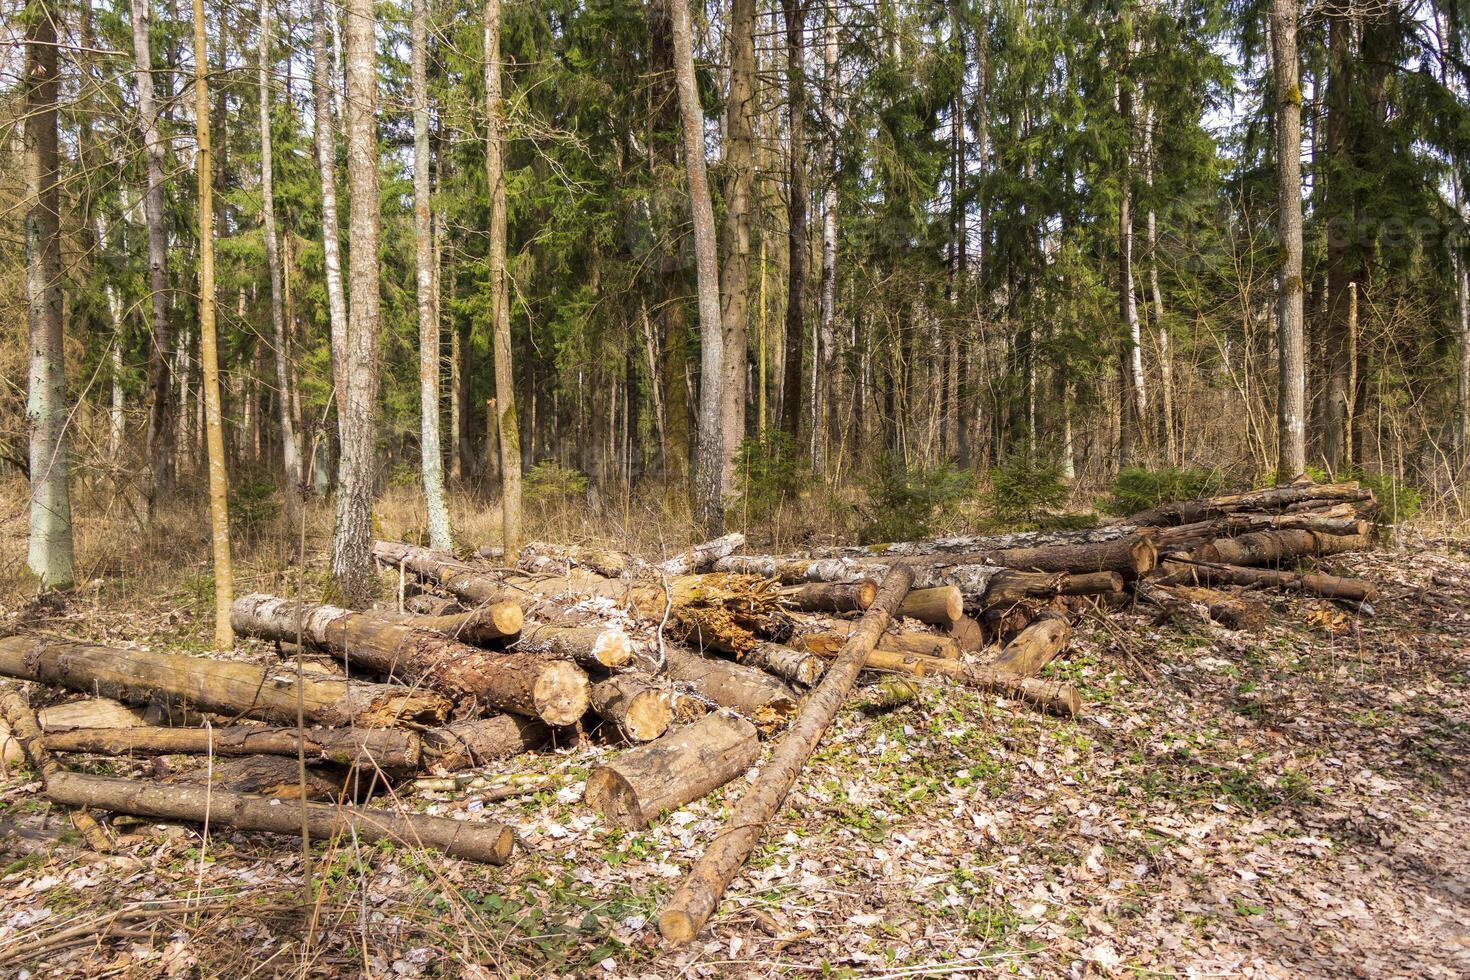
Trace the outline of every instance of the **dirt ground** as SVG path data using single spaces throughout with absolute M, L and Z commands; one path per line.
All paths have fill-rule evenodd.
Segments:
M 1322 600 L 1272 595 L 1270 625 L 1259 635 L 1202 625 L 1159 625 L 1141 611 L 1089 616 L 1078 628 L 1069 654 L 1047 670 L 1075 681 L 1087 700 L 1081 717 L 1063 722 L 991 697 L 926 682 L 920 702 L 872 715 L 853 697 L 710 925 L 692 947 L 670 952 L 658 942 L 656 910 L 742 791 L 742 780 L 636 834 L 609 828 L 579 801 L 587 772 L 610 747 L 577 743 L 503 764 L 488 782 L 531 778 L 538 790 L 522 798 L 485 803 L 487 789 L 406 795 L 404 804 L 440 814 L 496 817 L 517 829 L 522 848 L 506 868 L 487 868 L 395 846 L 317 843 L 313 857 L 314 905 L 303 910 L 300 848 L 289 839 L 115 819 L 116 852 L 102 857 L 80 846 L 62 818 L 37 801 L 31 776 L 13 772 L 0 793 L 0 831 L 59 834 L 59 841 L 25 856 L 0 856 L 0 974 L 30 977 L 276 976 L 681 976 L 852 975 L 915 977 L 970 973 L 1027 976 L 1470 977 L 1470 556 L 1461 544 L 1408 537 L 1397 549 L 1332 559 L 1330 568 L 1377 582 L 1376 617 L 1359 617 Z M 208 590 L 176 582 L 145 602 L 147 571 L 133 590 L 94 589 L 62 608 L 1 607 L 0 633 L 23 628 L 90 639 L 203 649 Z M 94 771 L 147 774 L 188 761 L 89 762 Z M 274 656 L 242 645 L 242 656 Z

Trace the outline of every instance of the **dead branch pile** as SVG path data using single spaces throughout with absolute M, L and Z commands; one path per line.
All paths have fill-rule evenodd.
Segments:
M 772 555 L 742 553 L 744 538 L 732 534 L 660 563 L 610 550 L 537 542 L 510 557 L 484 549 L 470 560 L 405 543 L 377 541 L 374 556 L 399 578 L 399 596 L 389 609 L 355 610 L 261 594 L 243 596 L 232 607 L 234 628 L 293 654 L 265 665 L 23 636 L 0 639 L 0 675 L 91 696 L 35 714 L 11 691 L 3 698 L 7 761 L 28 760 L 56 803 L 175 819 L 200 819 L 194 789 L 67 773 L 51 754 L 275 756 L 274 769 L 299 754 L 341 792 L 335 804 L 269 808 L 263 796 L 225 786 L 213 791 L 211 822 L 281 832 L 352 832 L 397 837 L 483 860 L 506 860 L 511 837 L 498 823 L 461 822 L 451 827 L 346 801 L 414 775 L 454 783 L 451 774 L 561 741 L 592 738 L 629 747 L 591 772 L 584 799 L 618 827 L 640 827 L 748 772 L 769 739 L 776 747 L 734 811 L 733 822 L 677 891 L 660 922 L 666 938 L 685 943 L 699 931 L 861 675 L 868 675 L 876 704 L 911 700 L 925 682 L 958 684 L 1064 717 L 1080 713 L 1082 694 L 1064 679 L 1042 673 L 1065 649 L 1076 617 L 1139 604 L 1158 614 L 1238 629 L 1258 629 L 1265 618 L 1262 591 L 1286 590 L 1322 596 L 1371 615 L 1372 586 L 1301 566 L 1368 545 L 1374 498 L 1356 484 L 1300 484 L 1156 507 L 1120 522 L 1092 529 L 959 537 Z M 342 664 L 344 671 L 297 672 L 297 645 Z M 161 702 L 193 727 L 168 726 L 125 706 Z

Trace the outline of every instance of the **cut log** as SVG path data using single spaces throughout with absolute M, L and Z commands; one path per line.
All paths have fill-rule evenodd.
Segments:
M 624 552 L 573 545 L 562 545 L 545 542 L 533 542 L 522 547 L 516 565 L 522 570 L 539 573 L 563 571 L 573 566 L 580 566 L 606 578 L 620 578 L 639 569 L 643 564 L 640 560 Z M 483 548 L 475 553 L 480 557 L 499 560 L 503 551 L 496 547 L 492 549 Z
M 889 676 L 881 679 L 865 688 L 866 698 L 860 706 L 861 710 L 871 714 L 883 713 L 916 701 L 920 698 L 920 689 L 918 684 L 898 676 Z
M 634 652 L 632 643 L 622 628 L 615 625 L 563 626 L 537 622 L 524 623 L 513 649 L 529 651 L 544 651 L 568 658 L 586 668 L 607 670 L 623 667 L 633 662 Z
M 1168 562 L 1160 568 L 1164 574 L 1157 580 L 1160 585 L 1181 585 L 1195 583 L 1226 584 L 1250 587 L 1276 588 L 1354 602 L 1372 601 L 1376 596 L 1376 588 L 1366 581 L 1323 574 L 1307 574 L 1281 570 L 1242 567 L 1222 564 L 1197 562 Z
M 1225 565 L 1248 566 L 1274 565 L 1304 557 L 1324 556 L 1352 551 L 1366 550 L 1371 546 L 1368 535 L 1334 535 L 1305 530 L 1276 530 L 1250 533 L 1237 537 L 1220 539 L 1192 550 L 1188 555 L 1191 560 Z
M 874 579 L 865 579 L 854 582 L 816 582 L 782 588 L 780 595 L 787 607 L 795 610 L 817 612 L 848 612 L 865 610 L 876 597 L 878 585 Z
M 281 668 L 150 651 L 112 648 L 22 636 L 0 639 L 0 675 L 61 686 L 126 702 L 147 704 L 160 694 L 202 711 L 221 713 L 237 719 L 250 718 L 294 724 L 297 717 L 297 679 L 295 673 Z M 329 726 L 388 727 L 399 723 L 438 724 L 449 714 L 449 700 L 434 692 L 313 675 L 302 675 L 301 686 L 307 722 Z
M 523 612 L 519 604 L 512 602 L 499 602 L 468 611 L 435 616 L 402 614 L 374 611 L 373 616 L 413 628 L 434 631 L 465 643 L 478 644 L 495 643 L 518 634 L 523 625 Z
M 619 738 L 630 743 L 649 742 L 662 736 L 668 729 L 672 720 L 672 708 L 667 684 L 661 685 L 649 678 L 631 672 L 617 675 L 593 684 L 591 690 L 591 707 L 608 724 Z
M 48 787 L 64 772 L 45 747 L 44 740 L 35 715 L 11 683 L 0 686 L 0 717 L 18 745 L 24 758 L 34 773 L 40 777 L 43 787 Z M 57 800 L 64 805 L 75 807 L 71 815 L 72 824 L 86 836 L 93 849 L 103 853 L 111 851 L 111 842 L 94 817 L 89 814 L 85 803 L 69 804 Z
M 1203 499 L 1165 503 L 1127 517 L 1123 523 L 1142 526 L 1155 525 L 1166 526 L 1192 523 L 1241 511 L 1278 511 L 1306 501 L 1357 501 L 1362 499 L 1360 487 L 1356 481 L 1335 484 L 1319 485 L 1312 483 L 1301 483 Z
M 825 662 L 811 654 L 796 650 L 786 645 L 762 641 L 740 657 L 740 663 L 763 670 L 788 682 L 810 687 L 815 685 L 827 668 Z
M 421 744 L 417 734 L 397 729 L 307 729 L 299 740 L 296 728 L 255 725 L 240 725 L 206 729 L 153 727 L 105 728 L 52 728 L 44 721 L 46 747 L 53 752 L 77 752 L 110 755 L 154 756 L 176 754 L 210 754 L 233 757 L 267 755 L 296 757 L 301 744 L 308 761 L 334 762 L 343 765 L 376 766 L 392 774 L 416 770 L 421 764 Z
M 1033 677 L 1062 651 L 1070 634 L 1070 628 L 1066 621 L 1059 617 L 1050 616 L 1039 619 L 1008 643 L 990 666 L 999 670 L 1009 671 L 1019 677 Z
M 540 747 L 551 738 L 551 729 L 538 719 L 506 714 L 488 718 L 457 721 L 439 728 L 426 730 L 422 736 L 425 758 L 429 765 L 451 773 L 481 766 L 494 761 L 511 757 Z
M 671 680 L 687 685 L 708 701 L 730 709 L 751 720 L 763 734 L 769 735 L 781 730 L 797 709 L 797 698 L 787 685 L 760 670 L 718 658 L 701 655 L 670 645 L 665 651 L 665 672 Z
M 848 696 L 870 652 L 909 592 L 914 577 L 911 570 L 900 567 L 886 575 L 877 599 L 864 614 L 850 640 L 817 687 L 747 793 L 737 803 L 726 830 L 714 838 L 665 907 L 658 923 L 665 939 L 682 945 L 692 941 L 714 910 L 726 888 L 752 852 L 763 830 L 770 824 L 806 762 Z
M 1124 585 L 1123 576 L 1116 572 L 1104 571 L 1088 573 L 1067 575 L 1057 593 L 1068 596 L 1102 595 L 1121 591 Z
M 1115 572 L 1131 580 L 1152 570 L 1157 560 L 1157 550 L 1148 533 L 1135 533 L 1121 539 L 1099 542 L 1055 545 L 1043 547 L 1019 548 L 936 556 L 931 560 L 957 564 L 973 564 L 999 566 L 1019 570 L 1082 574 L 1096 572 Z
M 233 793 L 255 794 L 279 800 L 303 800 L 303 783 L 297 760 L 267 754 L 216 759 L 209 765 L 166 776 L 162 781 L 164 785 L 183 787 L 212 787 L 213 792 L 227 791 Z M 304 799 L 320 802 L 336 802 L 348 798 L 347 770 L 324 766 L 308 766 L 305 774 Z M 367 788 L 365 780 L 361 785 L 365 797 Z
M 898 617 L 908 617 L 948 629 L 964 614 L 964 597 L 958 588 L 951 586 L 914 590 L 909 593 L 897 613 Z
M 986 535 L 955 536 L 915 541 L 811 549 L 808 556 L 815 558 L 883 559 L 898 557 L 922 557 L 936 555 L 957 555 L 1006 551 L 1014 549 L 1039 549 L 1109 542 L 1131 536 L 1136 530 L 1130 527 L 1112 525 L 1101 527 L 1072 530 L 1047 530 Z
M 422 592 L 404 599 L 404 608 L 406 612 L 420 616 L 445 616 L 461 614 L 470 611 L 455 598 L 436 595 L 429 592 Z
M 719 560 L 732 554 L 745 544 L 745 536 L 737 531 L 712 540 L 692 546 L 680 554 L 658 564 L 657 569 L 665 575 L 674 576 L 692 575 L 707 571 Z
M 42 731 L 53 732 L 81 728 L 116 729 L 147 726 L 144 710 L 126 706 L 107 698 L 92 698 L 60 704 L 41 709 L 35 714 Z M 0 762 L 7 766 L 21 765 L 26 762 L 23 750 L 7 726 L 0 720 Z
M 440 634 L 333 606 L 308 603 L 257 593 L 236 599 L 231 608 L 231 623 L 237 633 L 269 639 L 295 639 L 299 627 L 305 642 L 337 653 L 359 667 L 387 677 L 400 677 L 422 684 L 453 699 L 461 715 L 488 709 L 537 717 L 552 725 L 567 725 L 579 719 L 587 708 L 589 683 L 585 672 L 568 660 L 554 654 L 534 652 L 492 652 L 458 642 Z
M 984 632 L 979 622 L 970 616 L 964 615 L 950 627 L 950 634 L 955 640 L 962 652 L 976 652 L 983 649 L 986 644 Z
M 901 654 L 917 654 L 927 657 L 952 660 L 959 660 L 960 652 L 958 644 L 952 637 L 925 633 L 885 633 L 878 641 L 877 651 Z M 836 655 L 851 636 L 851 631 L 837 631 L 824 633 L 808 634 L 801 638 L 801 646 L 812 653 L 829 658 Z
M 615 761 L 595 768 L 586 780 L 585 801 L 600 811 L 608 822 L 623 829 L 640 829 L 649 825 L 660 813 L 699 799 L 747 771 L 761 753 L 756 730 L 748 721 L 724 712 L 714 712 L 694 724 L 673 731 L 658 740 L 621 754 Z
M 702 718 L 712 710 L 713 706 L 710 701 L 702 696 L 690 691 L 682 691 L 675 687 L 671 692 L 671 704 L 674 724 L 685 725 L 695 722 Z
M 1265 628 L 1267 619 L 1267 609 L 1259 602 L 1245 597 L 1207 588 L 1179 584 L 1169 590 L 1182 599 L 1204 609 L 1210 619 L 1232 629 L 1259 632 Z
M 69 806 L 84 806 L 149 818 L 202 823 L 207 819 L 210 826 L 300 836 L 303 806 L 306 811 L 306 820 L 312 839 L 330 839 L 348 833 L 365 842 L 389 840 L 403 847 L 435 847 L 446 855 L 491 864 L 505 864 L 513 850 L 514 836 L 510 828 L 498 822 L 459 820 L 359 806 L 308 803 L 284 806 L 278 799 L 198 786 L 164 785 L 129 779 L 60 772 L 46 782 L 45 793 L 52 801 Z

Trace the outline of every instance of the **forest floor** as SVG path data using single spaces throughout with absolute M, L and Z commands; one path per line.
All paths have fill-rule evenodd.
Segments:
M 1092 615 L 1078 626 L 1069 654 L 1048 669 L 1077 683 L 1086 703 L 1076 720 L 1055 720 L 961 688 L 926 686 L 920 701 L 878 716 L 846 708 L 710 925 L 691 948 L 669 951 L 658 942 L 656 910 L 744 789 L 741 780 L 637 833 L 612 829 L 579 801 L 586 775 L 609 747 L 587 744 L 519 757 L 495 771 L 547 780 L 533 796 L 486 804 L 473 792 L 406 795 L 406 805 L 443 814 L 463 810 L 511 823 L 523 845 L 504 869 L 473 865 L 389 845 L 317 844 L 313 865 L 316 905 L 303 913 L 300 847 L 285 838 L 114 819 L 117 852 L 101 857 L 70 841 L 20 860 L 0 859 L 0 974 L 19 976 L 707 976 L 859 974 L 898 977 L 971 973 L 1034 976 L 1467 977 L 1470 967 L 1470 543 L 1405 535 L 1399 548 L 1333 558 L 1330 566 L 1379 584 L 1376 618 L 1359 618 L 1319 599 L 1277 596 L 1264 635 L 1196 624 L 1160 626 L 1143 613 Z M 63 607 L 40 608 L 0 592 L 0 634 L 20 627 L 104 642 L 127 641 L 203 650 L 207 636 L 207 566 L 202 562 L 125 569 L 128 585 L 92 587 Z M 14 774 L 0 789 L 0 827 L 54 824 L 28 775 Z M 23 523 L 0 519 L 0 566 L 23 554 Z M 250 588 L 288 574 L 289 558 L 242 569 Z M 158 763 L 97 762 L 98 771 L 152 773 Z M 239 656 L 271 656 L 242 643 Z

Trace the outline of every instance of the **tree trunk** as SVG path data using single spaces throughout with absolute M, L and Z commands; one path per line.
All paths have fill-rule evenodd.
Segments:
M 816 393 L 812 424 L 813 428 L 812 448 L 813 468 L 819 476 L 825 477 L 829 434 L 828 422 L 834 393 L 833 370 L 835 361 L 836 279 L 838 216 L 837 169 L 838 165 L 837 60 L 838 55 L 836 6 L 834 0 L 826 0 L 824 7 L 823 80 L 824 153 L 825 181 L 823 194 L 822 260 L 820 290 L 819 333 L 814 374 Z
M 819 612 L 836 612 L 863 611 L 869 607 L 877 595 L 877 582 L 871 578 L 854 582 L 814 582 L 782 589 L 783 602 L 792 610 Z
M 688 0 L 670 0 L 674 69 L 681 113 L 685 165 L 692 215 L 700 331 L 701 367 L 698 438 L 692 493 L 696 520 L 710 535 L 722 532 L 725 458 L 723 407 L 720 387 L 724 377 L 724 334 L 721 323 L 716 237 L 704 152 L 704 119 L 694 72 L 691 27 Z
M 756 0 L 733 0 L 730 15 L 730 83 L 725 142 L 725 164 L 728 170 L 725 230 L 726 255 L 720 279 L 724 292 L 721 400 L 722 432 L 722 494 L 731 492 L 735 484 L 735 460 L 745 432 L 749 296 L 750 232 L 755 180 L 754 147 L 755 87 L 756 75 L 754 34 L 756 15 Z
M 414 155 L 413 165 L 417 307 L 419 334 L 420 456 L 430 544 L 434 549 L 453 550 L 453 542 L 444 484 L 440 428 L 440 338 L 438 300 L 433 262 L 433 230 L 430 208 L 429 97 L 427 70 L 429 21 L 428 0 L 412 0 L 412 64 Z
M 797 699 L 789 687 L 759 669 L 718 658 L 705 656 L 671 645 L 665 649 L 664 671 L 671 680 L 690 688 L 709 702 L 733 710 L 753 722 L 763 734 L 770 735 L 784 727 L 797 708 Z
M 29 430 L 30 517 L 28 567 L 40 580 L 42 589 L 69 589 L 73 584 L 72 532 L 69 496 L 69 459 L 62 313 L 58 127 L 58 91 L 56 13 L 47 0 L 27 2 L 24 71 L 24 132 L 26 192 L 29 199 L 25 222 L 26 286 L 30 356 L 26 413 Z
M 155 507 L 171 498 L 176 484 L 176 406 L 172 381 L 173 339 L 168 314 L 169 299 L 163 189 L 167 146 L 161 136 L 152 70 L 150 31 L 150 0 L 131 0 L 132 29 L 135 63 L 135 84 L 141 133 L 144 145 L 147 184 L 142 199 L 146 229 L 151 317 L 148 368 L 149 407 L 144 450 L 146 460 L 145 495 L 150 515 Z
M 376 425 L 379 384 L 379 177 L 378 168 L 375 24 L 372 0 L 348 0 L 345 6 L 346 130 L 349 196 L 349 277 L 351 296 L 345 356 L 345 402 L 339 408 L 340 452 L 335 531 L 332 548 L 332 572 L 338 592 L 348 605 L 366 606 L 377 588 L 372 559 L 372 512 L 377 464 Z
M 501 70 L 501 0 L 484 0 L 483 15 L 484 76 L 486 95 L 486 173 L 491 202 L 488 264 L 491 290 L 492 338 L 501 484 L 502 518 L 502 542 L 508 554 L 519 549 L 521 533 L 521 447 L 515 395 L 510 326 L 509 275 L 507 265 L 507 210 L 503 158 L 505 134 Z
M 802 392 L 802 361 L 804 332 L 803 299 L 805 290 L 807 198 L 805 155 L 806 91 L 804 61 L 805 0 L 781 0 L 786 28 L 788 108 L 788 279 L 781 427 L 799 446 Z
M 264 244 L 271 294 L 270 303 L 275 367 L 278 384 L 276 402 L 278 411 L 285 483 L 286 510 L 292 525 L 298 520 L 303 497 L 304 483 L 301 442 L 293 411 L 293 382 L 290 364 L 291 354 L 284 308 L 283 274 L 275 220 L 270 99 L 271 0 L 258 0 L 259 32 L 257 54 L 259 87 L 260 165 Z
M 1298 0 L 1273 0 L 1270 13 L 1273 62 L 1276 86 L 1276 139 L 1279 257 L 1278 281 L 1277 342 L 1279 360 L 1277 482 L 1285 483 L 1305 473 L 1306 466 L 1305 429 L 1305 363 L 1303 327 L 1302 222 L 1300 167 L 1301 137 L 1301 107 L 1300 74 L 1296 45 Z
M 898 567 L 888 574 L 873 605 L 865 612 L 855 632 L 806 703 L 748 793 L 737 803 L 726 831 L 714 839 L 660 914 L 660 931 L 671 943 L 686 944 L 693 940 L 756 845 L 764 828 L 772 821 L 810 755 L 828 729 L 863 668 L 866 658 L 908 592 L 913 573 Z
M 1279 563 L 1303 557 L 1316 557 L 1368 549 L 1370 542 L 1367 534 L 1347 535 L 1325 534 L 1311 530 L 1289 529 L 1255 532 L 1232 538 L 1223 538 L 1192 550 L 1188 556 L 1194 560 L 1231 565 L 1253 566 Z
M 234 593 L 228 508 L 228 480 L 226 468 L 215 314 L 214 231 L 207 50 L 203 0 L 193 0 L 195 73 L 194 77 L 197 147 L 199 270 L 198 314 L 209 477 L 215 604 L 215 649 L 228 652 L 235 642 L 229 621 L 229 608 Z
M 1351 238 L 1353 221 L 1351 90 L 1353 13 L 1349 10 L 1334 10 L 1328 18 L 1328 105 L 1326 135 L 1327 166 L 1323 168 L 1323 210 L 1326 223 L 1327 275 L 1328 280 L 1324 411 L 1323 456 L 1328 470 L 1336 475 L 1351 467 L 1353 382 L 1355 361 L 1350 291 L 1356 277 Z
M 584 800 L 600 811 L 608 822 L 621 829 L 636 830 L 647 826 L 665 810 L 676 808 L 706 795 L 748 770 L 761 753 L 754 727 L 744 719 L 718 711 L 649 744 L 622 754 L 612 762 L 595 768 L 588 777 Z
M 235 661 L 225 661 L 152 651 L 111 648 L 22 636 L 0 640 L 0 675 L 48 684 L 132 703 L 150 704 L 160 695 L 186 703 L 195 710 L 289 724 L 297 722 L 297 684 L 294 672 Z M 387 684 L 375 684 L 327 676 L 302 675 L 300 688 L 307 722 L 331 726 L 386 727 L 406 722 L 436 725 L 448 715 L 449 701 L 435 693 Z
M 587 674 L 568 661 L 552 654 L 491 652 L 463 644 L 438 633 L 333 606 L 304 603 L 257 593 L 240 598 L 233 607 L 235 628 L 245 634 L 280 642 L 293 642 L 299 633 L 311 645 L 333 651 L 354 665 L 385 677 L 401 677 L 449 696 L 462 715 L 486 708 L 540 718 L 550 725 L 567 725 L 579 720 L 589 704 Z
M 329 312 L 331 361 L 334 399 L 340 416 L 346 405 L 346 388 L 348 317 L 341 267 L 336 168 L 336 142 L 332 110 L 334 87 L 330 74 L 325 0 L 312 0 L 313 36 L 313 85 L 315 148 L 322 195 L 324 270 Z
M 1308 574 L 1289 571 L 1246 567 L 1235 565 L 1191 561 L 1186 563 L 1170 562 L 1161 567 L 1163 574 L 1158 580 L 1161 585 L 1182 585 L 1194 583 L 1223 584 L 1247 587 L 1269 587 L 1359 602 L 1370 601 L 1376 597 L 1376 589 L 1369 582 L 1323 574 Z
M 519 633 L 523 624 L 523 612 L 520 606 L 512 602 L 501 602 L 462 612 L 444 615 L 423 615 L 395 614 L 376 610 L 371 615 L 418 629 L 425 629 L 444 634 L 463 642 L 480 645 L 500 642 Z
M 1123 371 L 1128 402 L 1123 413 L 1122 425 L 1128 427 L 1127 439 L 1120 444 L 1130 448 L 1126 452 L 1120 449 L 1120 465 L 1127 466 L 1138 462 L 1133 457 L 1140 449 L 1147 422 L 1147 400 L 1142 360 L 1141 327 L 1137 306 L 1133 275 L 1132 163 L 1134 118 L 1132 81 L 1127 77 L 1126 72 L 1119 82 L 1119 109 L 1125 136 L 1122 150 L 1119 183 L 1119 256 L 1118 285 L 1124 342 Z
M 1146 213 L 1146 229 L 1148 256 L 1148 272 L 1160 375 L 1159 386 L 1159 437 L 1165 453 L 1165 461 L 1172 466 L 1178 465 L 1180 457 L 1175 423 L 1174 389 L 1171 334 L 1166 322 L 1159 273 L 1157 218 L 1152 201 L 1156 163 L 1156 147 L 1154 137 L 1155 115 L 1151 108 L 1145 115 L 1145 130 L 1144 134 L 1145 184 L 1150 200 Z

